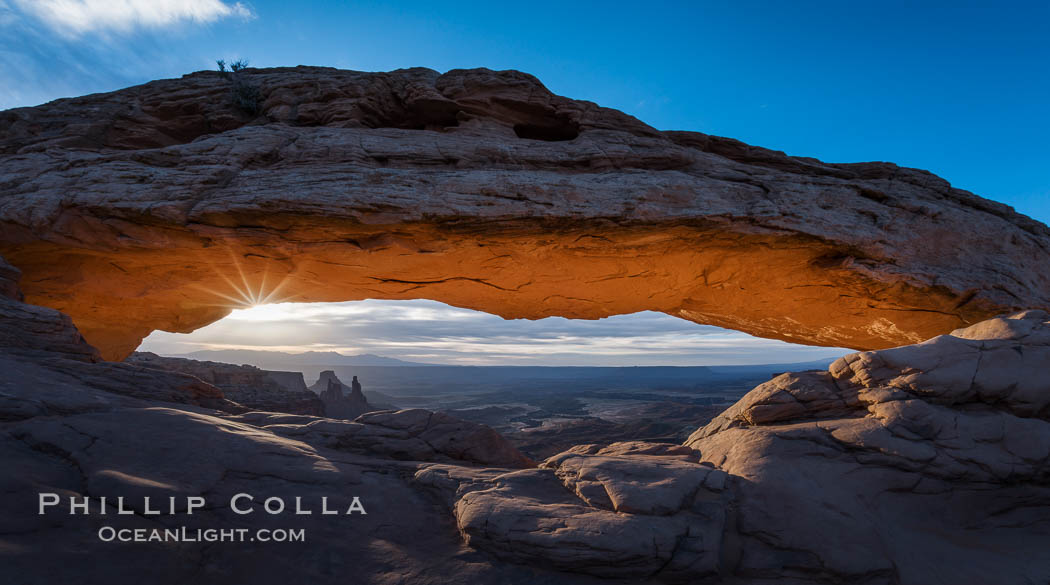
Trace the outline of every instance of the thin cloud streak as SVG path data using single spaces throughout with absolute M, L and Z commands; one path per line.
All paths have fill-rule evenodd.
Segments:
M 59 34 L 71 38 L 76 38 L 88 33 L 127 33 L 140 29 L 156 29 L 185 24 L 208 24 L 224 18 L 236 17 L 247 21 L 255 17 L 254 12 L 241 2 L 229 4 L 220 0 L 14 0 L 16 6 L 26 14 L 34 17 Z
M 140 350 L 172 355 L 207 349 L 252 349 L 297 353 L 307 351 L 335 351 L 346 354 L 371 353 L 412 361 L 447 364 L 482 365 L 717 365 L 802 362 L 842 355 L 849 350 L 795 345 L 694 323 L 652 311 L 588 321 L 553 317 L 539 320 L 505 320 L 500 317 L 425 300 L 403 301 L 369 300 L 343 303 L 275 304 L 234 311 L 229 317 L 188 335 L 156 332 L 145 340 Z
M 35 105 L 59 98 L 113 90 L 161 78 L 178 76 L 194 70 L 213 68 L 215 58 L 239 59 L 236 31 L 256 26 L 255 13 L 244 4 L 217 0 L 157 3 L 150 0 L 84 2 L 79 0 L 0 0 L 0 109 Z M 132 5 L 132 10 L 108 19 L 86 18 L 91 10 L 111 10 Z

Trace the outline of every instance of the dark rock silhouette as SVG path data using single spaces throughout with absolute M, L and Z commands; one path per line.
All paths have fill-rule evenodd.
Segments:
M 195 377 L 220 389 L 225 397 L 253 410 L 321 416 L 325 413 L 324 404 L 306 388 L 300 373 L 267 371 L 250 365 L 239 365 L 179 358 L 164 357 L 148 352 L 134 352 L 125 362 L 149 368 L 184 373 Z
M 363 394 L 361 385 L 355 375 L 349 389 L 342 383 L 332 370 L 321 371 L 319 379 L 310 389 L 318 393 L 325 408 L 325 415 L 330 418 L 352 420 L 365 413 L 379 410 L 371 405 Z M 348 389 L 348 394 L 344 393 Z
M 294 392 L 310 392 L 305 383 L 302 372 L 294 371 L 280 371 L 266 370 L 267 377 L 287 389 Z
M 326 389 L 321 392 L 320 395 L 322 401 L 329 402 L 335 402 L 343 399 L 342 386 L 329 378 L 326 384 Z

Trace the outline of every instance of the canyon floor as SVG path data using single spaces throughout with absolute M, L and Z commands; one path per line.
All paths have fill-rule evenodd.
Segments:
M 417 408 L 439 411 L 493 428 L 529 457 L 542 459 L 579 444 L 635 440 L 681 443 L 699 426 L 708 422 L 757 385 L 782 372 L 827 367 L 833 359 L 809 363 L 756 365 L 752 366 L 627 367 L 430 366 L 304 365 L 257 360 L 257 366 L 301 373 L 306 381 L 317 379 L 326 370 L 343 382 L 357 376 L 364 385 L 364 394 L 375 408 Z

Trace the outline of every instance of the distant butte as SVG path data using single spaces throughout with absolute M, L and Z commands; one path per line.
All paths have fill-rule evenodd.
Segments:
M 221 318 L 234 306 L 259 302 L 427 298 L 512 318 L 588 318 L 651 310 L 771 338 L 810 344 L 876 349 L 917 342 L 1007 311 L 1050 307 L 1050 231 L 1004 205 L 961 191 L 928 172 L 884 163 L 829 164 L 695 132 L 659 131 L 621 112 L 554 95 L 534 77 L 517 71 L 404 69 L 380 74 L 300 66 L 244 71 L 241 80 L 259 89 L 258 115 L 238 108 L 231 96 L 232 81 L 215 72 L 201 72 L 126 89 L 0 112 L 0 253 L 25 274 L 21 281 L 27 302 L 62 310 L 107 360 L 125 358 L 152 330 L 187 332 Z

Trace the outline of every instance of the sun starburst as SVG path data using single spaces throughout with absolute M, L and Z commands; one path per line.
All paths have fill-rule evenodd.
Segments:
M 267 304 L 291 302 L 299 295 L 281 295 L 282 291 L 289 281 L 289 273 L 285 273 L 275 284 L 271 284 L 271 262 L 265 260 L 261 270 L 247 271 L 243 261 L 247 255 L 228 250 L 232 271 L 227 267 L 222 267 L 211 261 L 205 262 L 214 273 L 229 287 L 225 290 L 199 285 L 195 287 L 222 300 L 211 305 L 232 309 L 245 309 Z

